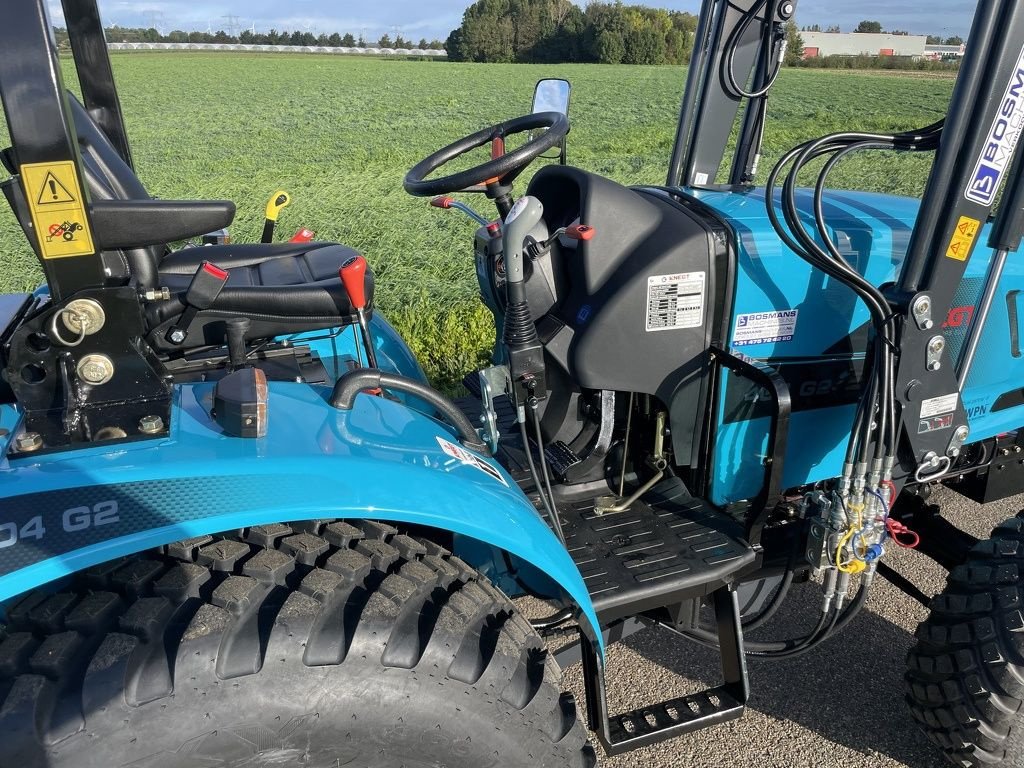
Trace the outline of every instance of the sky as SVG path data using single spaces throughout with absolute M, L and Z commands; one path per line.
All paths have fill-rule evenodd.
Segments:
M 397 32 L 410 39 L 443 39 L 460 24 L 462 13 L 471 0 L 378 0 L 374 2 L 355 2 L 349 0 L 165 0 L 98 0 L 104 24 L 132 27 L 156 26 L 163 34 L 175 29 L 206 31 L 230 28 L 228 15 L 238 17 L 234 22 L 238 30 L 255 27 L 259 32 L 270 29 L 311 31 L 315 34 L 336 32 L 362 34 L 372 41 L 385 33 L 394 37 Z M 967 36 L 975 5 L 973 0 L 798 0 L 797 23 L 801 26 L 838 24 L 844 31 L 852 31 L 859 21 L 866 19 L 881 21 L 884 29 L 906 30 L 912 33 Z M 625 0 L 694 13 L 699 12 L 700 0 Z M 59 0 L 49 0 L 53 22 L 60 25 Z

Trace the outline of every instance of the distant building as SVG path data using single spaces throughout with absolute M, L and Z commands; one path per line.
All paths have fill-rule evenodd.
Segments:
M 925 56 L 927 36 L 921 35 L 905 35 L 862 33 L 835 33 L 802 31 L 800 35 L 804 44 L 803 58 L 811 58 L 833 56 L 895 56 L 919 59 Z
M 959 45 L 925 45 L 925 58 L 935 61 L 941 61 L 958 60 L 964 57 L 966 50 L 966 46 L 963 44 Z

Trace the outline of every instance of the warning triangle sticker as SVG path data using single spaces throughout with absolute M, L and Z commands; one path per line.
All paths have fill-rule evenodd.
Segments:
M 959 254 L 961 245 L 962 244 L 958 242 L 956 242 L 951 244 L 949 249 L 953 254 Z
M 67 188 L 52 172 L 48 172 L 45 178 L 37 201 L 37 205 L 42 205 L 64 203 L 72 203 L 77 202 L 76 198 Z
M 966 222 L 959 224 L 958 228 L 962 235 L 970 236 L 969 232 L 970 228 L 970 224 Z

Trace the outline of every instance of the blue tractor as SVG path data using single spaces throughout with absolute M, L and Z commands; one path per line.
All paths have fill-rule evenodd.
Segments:
M 1 29 L 0 90 L 12 145 L 0 157 L 11 175 L 1 186 L 46 275 L 35 293 L 0 296 L 0 767 L 308 766 L 593 766 L 588 729 L 611 755 L 739 717 L 748 697 L 746 658 L 789 658 L 815 649 L 852 622 L 877 577 L 901 581 L 884 560 L 893 546 L 916 547 L 951 570 L 909 657 L 906 693 L 912 715 L 958 766 L 1012 766 L 1024 759 L 1024 517 L 1011 520 L 977 545 L 945 523 L 927 494 L 941 483 L 987 503 L 1024 491 L 1024 374 L 1020 310 L 1024 267 L 1014 259 L 1024 230 L 1024 153 L 1015 153 L 1024 119 L 1024 6 L 1011 0 L 981 0 L 947 119 L 908 133 L 836 133 L 794 148 L 772 169 L 766 187 L 754 185 L 771 88 L 778 75 L 796 0 L 704 1 L 666 185 L 630 188 L 565 163 L 569 84 L 542 80 L 534 113 L 472 134 L 410 169 L 404 187 L 443 208 L 468 207 L 445 196 L 475 190 L 496 204 L 496 219 L 479 218 L 472 245 L 482 298 L 496 320 L 492 365 L 466 378 L 472 396 L 454 400 L 429 385 L 409 348 L 374 308 L 374 279 L 361 255 L 335 242 L 169 245 L 226 228 L 235 213 L 232 202 L 153 199 L 136 176 L 95 0 L 63 0 L 81 98 L 66 90 L 44 0 L 7 0 Z M 615 714 L 606 705 L 605 645 L 655 625 L 721 652 L 722 683 L 703 692 Z M 934 165 L 922 200 L 828 189 L 829 172 L 852 151 L 934 152 Z M 744 631 L 773 615 L 795 582 L 815 578 L 822 597 L 806 635 L 772 642 L 745 641 Z M 586 716 L 562 689 L 558 664 L 582 660 Z M 448 162 L 490 144 L 492 160 L 446 177 L 435 173 Z M 517 200 L 512 184 L 532 161 L 554 150 L 563 162 L 542 168 Z M 528 620 L 511 599 L 526 594 L 549 603 L 549 615 Z M 817 183 L 801 188 L 797 174 L 817 159 Z

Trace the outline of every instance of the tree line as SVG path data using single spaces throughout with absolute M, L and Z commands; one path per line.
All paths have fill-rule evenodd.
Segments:
M 312 46 L 364 48 L 371 47 L 404 49 L 437 50 L 445 48 L 443 41 L 422 39 L 417 42 L 398 35 L 393 39 L 386 34 L 376 40 L 368 41 L 361 35 L 357 37 L 350 33 L 342 34 L 336 33 L 315 35 L 308 31 L 279 31 L 272 29 L 265 33 L 246 30 L 237 35 L 232 35 L 222 30 L 215 32 L 204 32 L 176 30 L 163 34 L 154 28 L 135 28 L 112 26 L 105 28 L 106 37 L 109 42 L 138 43 L 142 42 L 183 43 L 198 43 Z M 67 47 L 68 37 L 66 28 L 55 28 L 57 42 L 60 47 Z
M 567 62 L 590 62 L 610 64 L 681 64 L 689 61 L 697 18 L 689 13 L 618 3 L 592 2 L 582 9 L 569 0 L 478 0 L 465 11 L 461 25 L 450 34 L 445 46 L 450 59 L 455 61 L 544 63 Z

